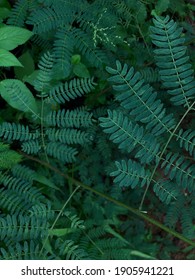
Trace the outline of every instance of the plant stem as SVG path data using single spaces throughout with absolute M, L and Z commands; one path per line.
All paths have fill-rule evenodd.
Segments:
M 126 209 L 140 218 L 144 219 L 145 220 L 168 233 L 190 245 L 194 247 L 195 247 L 195 242 L 185 237 L 181 234 L 167 227 L 161 223 L 138 210 L 127 205 L 105 194 L 100 192 L 81 182 L 73 178 L 68 175 L 63 173 L 59 170 L 46 162 L 42 161 L 38 159 L 20 152 L 24 157 L 39 163 L 50 169 L 54 171 L 63 177 L 72 182 L 75 186 L 79 186 L 102 197 L 115 204 L 125 209 Z

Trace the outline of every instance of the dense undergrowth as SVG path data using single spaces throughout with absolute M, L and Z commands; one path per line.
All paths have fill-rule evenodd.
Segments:
M 195 129 L 194 116 L 195 112 L 194 47 L 194 6 L 191 2 L 182 0 L 97 0 L 93 1 L 81 0 L 77 1 L 61 0 L 20 0 L 15 2 L 3 0 L 0 3 L 0 77 L 1 112 L 0 120 L 0 259 L 7 259 L 141 259 L 194 259 L 195 251 Z

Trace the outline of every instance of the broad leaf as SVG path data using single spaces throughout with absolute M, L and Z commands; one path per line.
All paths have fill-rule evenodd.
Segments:
M 23 67 L 21 63 L 19 61 L 13 54 L 6 50 L 2 49 L 0 49 L 0 67 L 5 67 L 18 66 Z
M 0 48 L 7 50 L 12 50 L 17 47 L 17 46 L 25 43 L 33 34 L 32 32 L 23 28 L 12 26 L 7 26 L 0 28 Z
M 8 104 L 14 108 L 26 112 L 30 112 L 34 114 L 35 115 L 37 115 L 37 107 L 35 99 L 33 95 L 29 89 L 27 88 L 25 84 L 18 80 L 14 79 L 7 79 L 0 82 L 0 93 L 3 99 L 5 99 Z

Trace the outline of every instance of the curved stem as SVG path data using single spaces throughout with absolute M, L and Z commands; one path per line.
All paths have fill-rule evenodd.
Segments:
M 175 133 L 179 127 L 182 122 L 189 112 L 193 107 L 195 103 L 194 101 L 182 117 L 181 119 L 176 126 L 173 132 L 171 133 L 169 138 L 160 155 L 158 159 L 158 161 L 150 177 L 150 181 L 148 183 L 142 198 L 139 208 L 140 212 L 142 209 L 142 208 L 147 192 L 149 188 L 150 184 L 157 169 L 161 159 L 164 154 L 166 150 L 168 145 L 173 137 L 174 135 L 175 137 Z
M 168 233 L 190 245 L 194 247 L 195 247 L 195 242 L 185 237 L 181 234 L 167 227 L 161 223 L 136 209 L 129 206 L 107 195 L 96 190 L 73 178 L 68 175 L 61 172 L 61 171 L 47 163 L 38 159 L 20 152 L 24 157 L 39 163 L 52 170 L 59 174 L 61 176 L 72 182 L 75 186 L 79 186 L 102 197 L 115 204 L 125 209 L 126 209 L 140 218 L 144 219 L 145 220 Z

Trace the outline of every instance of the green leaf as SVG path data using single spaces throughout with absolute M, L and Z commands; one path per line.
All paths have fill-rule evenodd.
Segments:
M 15 67 L 14 70 L 15 74 L 17 79 L 22 80 L 24 81 L 27 77 L 28 76 L 32 74 L 35 68 L 34 61 L 32 57 L 29 52 L 30 51 L 27 51 L 19 57 L 18 58 L 18 59 L 22 64 L 24 66 L 23 68 Z
M 12 50 L 17 47 L 17 46 L 25 43 L 33 34 L 32 32 L 23 28 L 12 26 L 5 26 L 1 28 L 0 29 L 0 48 L 2 48 L 6 50 Z
M 146 254 L 137 250 L 131 250 L 131 255 L 133 255 L 142 259 L 154 259 L 152 260 L 156 259 L 152 256 L 148 254 Z
M 49 235 L 54 235 L 59 237 L 62 236 L 66 235 L 74 231 L 74 229 L 68 228 L 64 228 L 62 229 L 50 229 L 49 231 Z
M 76 54 L 72 56 L 71 61 L 72 64 L 76 64 L 80 63 L 81 57 L 79 54 Z
M 37 79 L 40 74 L 40 70 L 36 70 L 34 71 L 30 74 L 31 75 L 25 76 L 23 77 L 23 81 L 28 83 L 34 86 L 35 86 L 35 83 L 34 83 L 36 79 Z
M 20 81 L 15 79 L 7 79 L 0 82 L 0 93 L 3 99 L 12 107 L 24 112 L 30 112 L 37 116 L 37 107 L 35 99 L 33 95 L 23 82 Z
M 10 149 L 8 144 L 4 144 L 0 142 L 0 169 L 7 169 L 12 167 L 18 163 L 22 160 L 22 156 L 16 152 Z
M 158 0 L 156 5 L 155 8 L 157 14 L 160 15 L 168 9 L 170 2 L 170 0 Z
M 6 50 L 2 49 L 0 49 L 0 67 L 5 67 L 18 66 L 23 67 L 23 66 L 19 61 L 13 54 Z
M 74 65 L 73 69 L 73 73 L 77 76 L 83 78 L 90 78 L 90 74 L 87 68 L 83 63 L 79 62 L 79 63 Z
M 6 8 L 2 7 L 1 9 L 0 7 L 0 19 L 4 19 L 8 17 L 10 13 L 10 10 Z
M 7 8 L 7 9 L 11 9 L 11 7 L 10 3 L 6 0 L 0 0 L 0 7 Z
M 113 229 L 112 229 L 110 225 L 105 225 L 104 230 L 105 228 L 105 231 L 111 234 L 126 244 L 129 244 L 129 242 L 118 233 Z
M 60 189 L 49 179 L 43 175 L 36 173 L 36 177 L 33 179 L 36 181 L 47 186 L 56 190 L 60 191 Z

